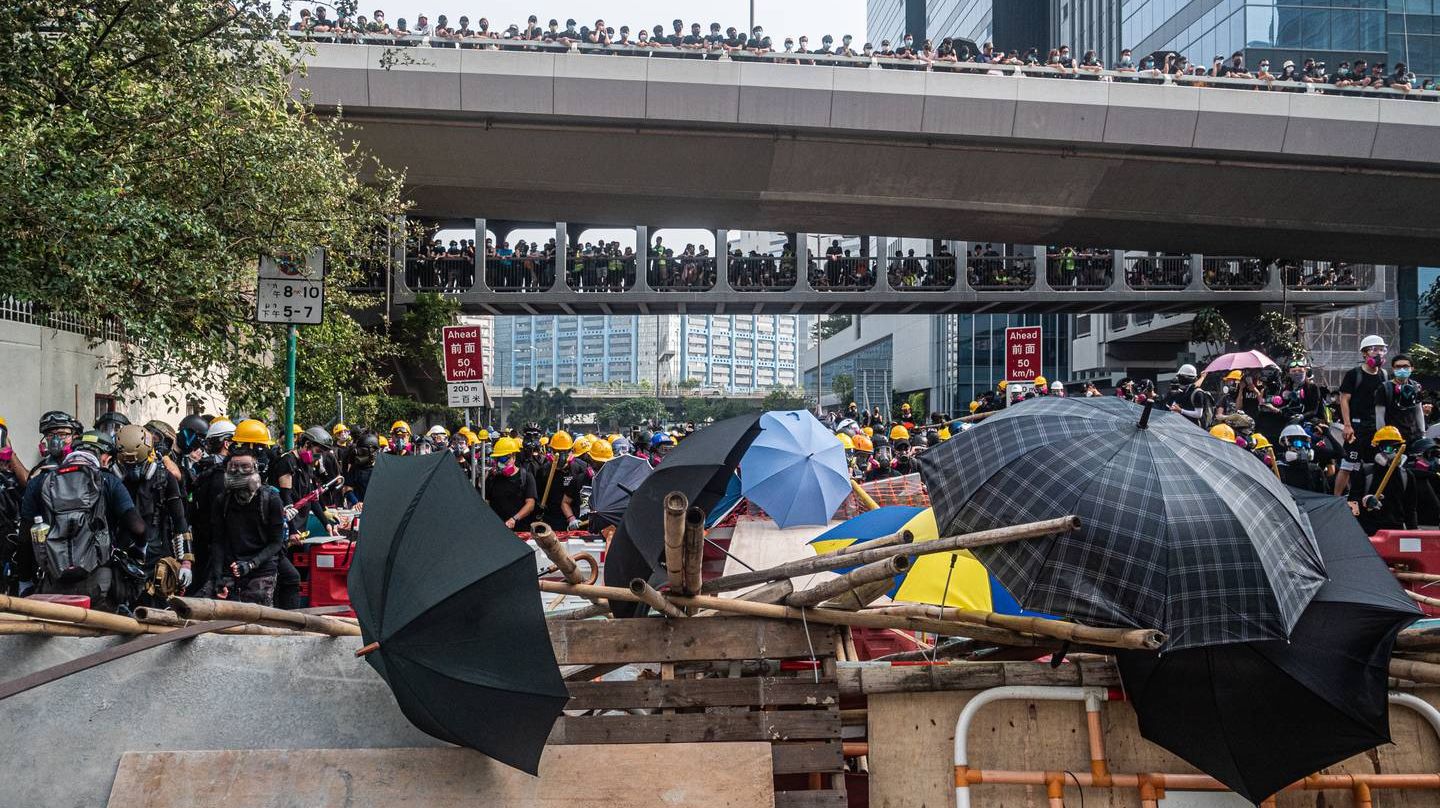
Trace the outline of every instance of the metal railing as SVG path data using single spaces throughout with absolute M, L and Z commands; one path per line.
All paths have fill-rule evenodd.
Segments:
M 876 283 L 876 259 L 869 257 L 844 256 L 838 257 L 817 256 L 808 258 L 808 279 L 813 290 L 823 292 L 843 292 L 868 291 L 874 288 Z
M 1031 256 L 982 256 L 967 258 L 967 269 L 970 286 L 977 291 L 1002 291 L 1011 292 L 1028 290 L 1033 287 L 1035 278 L 1035 259 Z
M 625 292 L 633 288 L 636 281 L 635 256 L 598 257 L 591 256 L 571 257 L 566 260 L 566 285 L 571 291 L 586 292 Z
M 385 292 L 388 286 L 387 277 L 389 270 L 388 262 L 382 259 L 368 259 L 361 262 L 359 276 L 355 282 L 347 287 L 347 291 L 365 294 L 376 294 Z
M 1040 65 L 966 62 L 920 56 L 913 58 L 764 51 L 756 49 L 729 49 L 722 47 L 677 48 L 668 45 L 652 46 L 521 40 L 497 34 L 464 37 L 420 36 L 409 33 L 362 34 L 345 32 L 290 31 L 288 36 L 309 42 L 379 45 L 398 47 L 504 50 L 509 51 L 614 55 L 647 58 L 765 62 L 802 65 L 907 70 L 1089 81 L 1113 81 L 1142 84 L 1171 84 L 1201 88 L 1206 87 L 1431 101 L 1440 100 L 1440 91 L 1413 89 L 1408 91 L 1389 88 L 1337 87 L 1326 77 L 1321 81 L 1282 81 L 1278 79 L 1240 78 L 1166 74 L 1160 70 L 1063 69 Z M 386 56 L 392 62 L 403 65 L 408 58 L 402 52 Z
M 119 321 L 112 318 L 87 317 L 49 308 L 45 305 L 30 301 L 25 301 L 6 296 L 0 296 L 0 320 L 30 324 L 56 330 L 80 334 L 93 339 L 121 342 L 129 342 Z
M 1272 263 L 1258 258 L 1235 256 L 1223 256 L 1217 257 L 1205 256 L 1202 262 L 1204 281 L 1207 288 L 1213 291 L 1257 291 L 1265 289 L 1269 283 Z
M 656 291 L 702 292 L 712 290 L 716 281 L 716 261 L 714 256 L 686 255 L 668 255 L 664 256 L 651 256 L 648 261 L 647 280 L 651 288 Z
M 797 280 L 795 269 L 795 260 L 793 256 L 746 256 L 740 257 L 732 256 L 727 259 L 727 276 L 730 284 L 736 291 L 751 292 L 789 291 L 795 287 Z
M 1279 262 L 1279 268 L 1284 286 L 1291 291 L 1359 291 L 1371 288 L 1375 279 L 1376 267 L 1372 264 L 1354 264 L 1326 261 L 1297 261 L 1285 259 Z
M 467 257 L 440 257 L 407 256 L 405 282 L 407 287 L 415 291 L 436 292 L 458 292 L 470 289 L 474 281 L 474 259 Z
M 545 291 L 552 287 L 555 281 L 553 256 L 537 253 L 523 256 L 505 256 L 487 257 L 485 262 L 486 284 L 492 291 L 507 293 Z
M 1126 279 L 1127 285 L 1133 290 L 1141 291 L 1150 290 L 1183 290 L 1189 287 L 1191 279 L 1191 257 L 1187 255 L 1166 255 L 1164 256 L 1129 256 L 1125 257 Z
M 926 256 L 905 255 L 888 258 L 887 279 L 891 288 L 901 292 L 946 291 L 954 287 L 956 279 L 956 258 L 950 255 Z
M 1046 276 L 1048 285 L 1056 291 L 1100 291 L 1108 289 L 1112 283 L 1114 271 L 1113 251 L 1090 251 L 1069 253 L 1063 252 L 1047 253 Z

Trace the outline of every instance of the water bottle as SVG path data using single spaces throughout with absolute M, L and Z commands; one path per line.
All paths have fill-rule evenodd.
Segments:
M 44 544 L 48 540 L 48 536 L 51 530 L 51 526 L 45 523 L 42 516 L 36 515 L 34 519 L 34 523 L 30 529 L 30 535 L 33 543 L 38 544 Z

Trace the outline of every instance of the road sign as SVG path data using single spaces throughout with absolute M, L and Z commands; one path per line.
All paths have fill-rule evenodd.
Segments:
M 487 399 L 484 383 L 479 381 L 473 382 L 450 382 L 447 386 L 447 403 L 449 407 L 458 408 L 483 407 L 487 406 Z
M 1041 375 L 1043 341 L 1041 327 L 1037 326 L 1005 328 L 1006 359 L 1005 364 L 1005 377 L 1008 382 L 1032 382 L 1036 377 Z
M 482 356 L 481 330 L 477 324 L 468 326 L 447 326 L 443 328 L 442 341 L 444 356 L 444 372 L 447 382 L 478 381 L 485 379 Z
M 268 323 L 319 325 L 323 320 L 325 255 L 323 248 L 315 248 L 310 251 L 303 264 L 291 256 L 262 256 L 260 260 L 256 299 L 256 322 Z

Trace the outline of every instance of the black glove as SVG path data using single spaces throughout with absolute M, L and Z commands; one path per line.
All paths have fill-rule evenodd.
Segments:
M 243 578 L 249 575 L 251 571 L 255 568 L 254 562 L 246 560 L 238 560 L 235 562 L 238 573 L 238 578 Z

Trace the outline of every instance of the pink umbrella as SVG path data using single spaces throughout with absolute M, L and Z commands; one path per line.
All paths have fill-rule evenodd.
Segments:
M 1239 369 L 1252 369 L 1278 365 L 1262 352 L 1255 350 L 1249 351 L 1230 353 L 1219 356 L 1207 365 L 1203 372 L 1207 374 L 1213 372 L 1226 372 Z

